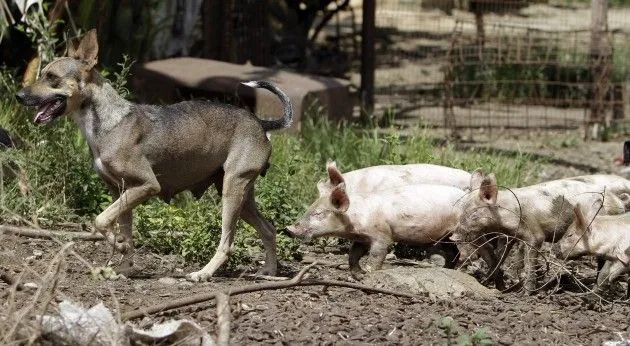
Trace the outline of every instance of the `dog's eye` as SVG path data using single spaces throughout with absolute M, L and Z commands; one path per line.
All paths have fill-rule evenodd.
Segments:
M 47 72 L 45 75 L 45 79 L 49 81 L 51 86 L 51 87 L 56 88 L 59 86 L 60 82 L 60 78 L 56 75 L 50 72 Z

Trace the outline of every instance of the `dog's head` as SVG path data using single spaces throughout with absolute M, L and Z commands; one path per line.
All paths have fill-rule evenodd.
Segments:
M 47 123 L 65 114 L 70 114 L 79 109 L 85 98 L 90 96 L 85 87 L 93 81 L 96 71 L 93 71 L 98 59 L 98 47 L 96 30 L 92 29 L 79 40 L 75 39 L 68 42 L 67 57 L 58 58 L 44 67 L 38 80 L 16 93 L 16 97 L 23 105 L 38 107 L 33 122 L 41 124 Z

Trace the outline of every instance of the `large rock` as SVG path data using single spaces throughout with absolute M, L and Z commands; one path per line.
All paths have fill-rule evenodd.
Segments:
M 482 285 L 473 277 L 463 272 L 455 270 L 443 268 L 419 268 L 399 267 L 390 269 L 381 270 L 370 273 L 363 279 L 363 283 L 371 286 L 395 290 L 406 291 L 416 294 L 428 294 L 431 298 L 444 299 L 455 297 L 471 296 L 478 298 L 490 298 L 496 295 L 499 291 L 489 289 Z

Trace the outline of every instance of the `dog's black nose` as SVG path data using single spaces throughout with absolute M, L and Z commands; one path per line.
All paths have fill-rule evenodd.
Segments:
M 19 90 L 15 95 L 16 99 L 21 103 L 25 102 L 24 101 L 25 94 L 23 90 Z

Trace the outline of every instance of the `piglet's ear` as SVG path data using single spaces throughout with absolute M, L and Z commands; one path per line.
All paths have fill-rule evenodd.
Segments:
M 486 174 L 481 168 L 474 170 L 471 174 L 470 185 L 470 189 L 473 190 L 479 189 L 481 185 L 481 183 Z
M 577 228 L 580 230 L 585 232 L 588 231 L 588 225 L 585 218 L 581 208 L 581 205 L 577 202 L 573 209 Z
M 341 212 L 345 212 L 348 210 L 350 201 L 348 196 L 345 190 L 345 183 L 341 183 L 332 190 L 330 198 L 332 206 Z
M 498 193 L 498 189 L 496 180 L 495 175 L 492 173 L 484 177 L 481 182 L 479 189 L 479 196 L 481 200 L 489 204 L 496 204 Z
M 344 183 L 344 179 L 341 172 L 340 171 L 336 166 L 336 162 L 335 161 L 331 161 L 327 163 L 327 169 L 330 181 L 333 186 L 336 186 L 342 183 Z

